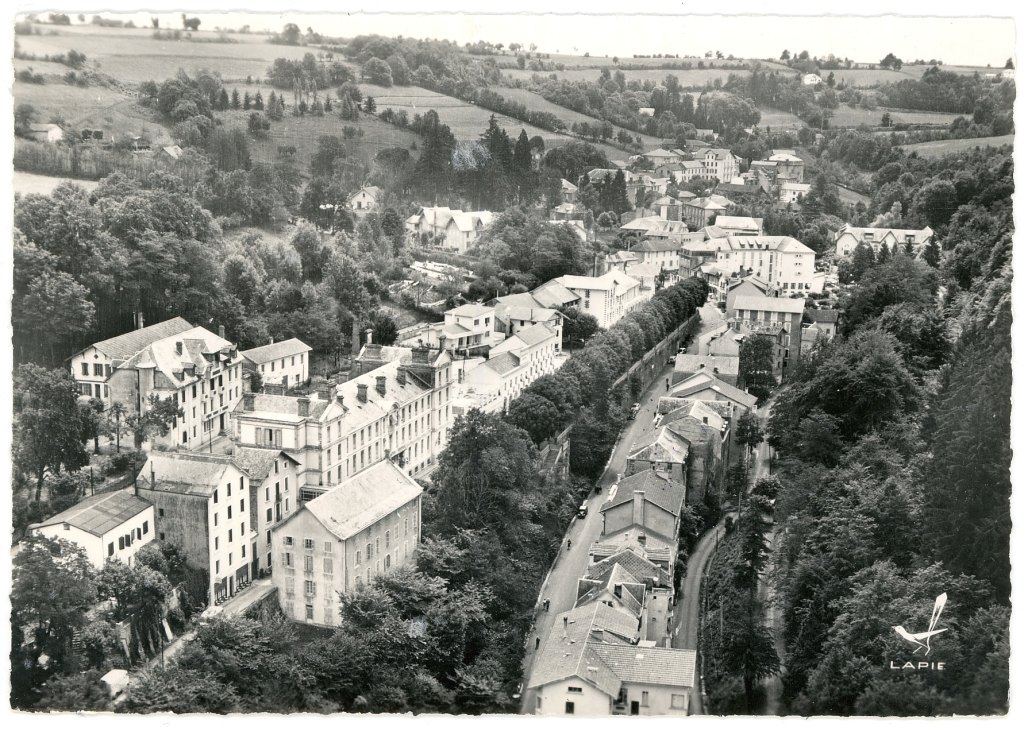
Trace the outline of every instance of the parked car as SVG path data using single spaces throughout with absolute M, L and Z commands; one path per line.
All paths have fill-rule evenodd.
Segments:
M 639 403 L 634 403 L 630 410 L 629 419 L 635 419 L 639 412 L 641 407 Z
M 588 505 L 584 501 L 584 503 L 580 505 L 577 512 L 577 516 L 580 518 L 584 518 L 588 515 L 589 509 Z

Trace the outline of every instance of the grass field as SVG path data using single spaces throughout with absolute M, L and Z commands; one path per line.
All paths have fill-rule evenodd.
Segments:
M 761 128 L 770 127 L 777 129 L 793 128 L 798 129 L 806 125 L 801 119 L 792 113 L 770 108 L 759 108 L 761 115 L 761 119 L 759 125 Z
M 831 120 L 832 127 L 855 127 L 860 125 L 877 126 L 881 124 L 882 115 L 888 111 L 891 116 L 893 124 L 926 124 L 947 126 L 960 115 L 944 113 L 893 110 L 880 107 L 874 110 L 867 110 L 859 107 L 853 108 L 846 105 L 841 105 L 835 112 Z
M 492 89 L 506 98 L 523 104 L 529 109 L 533 111 L 552 113 L 569 125 L 577 122 L 593 124 L 602 122 L 595 118 L 556 104 L 549 101 L 540 95 L 531 91 L 506 87 L 497 87 Z M 659 146 L 662 141 L 658 138 L 643 134 L 641 134 L 645 148 Z M 636 133 L 626 130 L 630 134 L 635 137 Z M 616 133 L 622 128 L 616 127 Z
M 748 76 L 750 71 L 722 69 L 695 69 L 687 70 L 665 69 L 652 69 L 634 70 L 622 68 L 627 80 L 661 82 L 670 74 L 677 77 L 682 88 L 701 87 L 719 78 L 724 84 L 730 73 Z M 592 67 L 582 69 L 568 69 L 564 71 L 540 72 L 515 69 L 506 69 L 502 71 L 508 78 L 529 80 L 535 73 L 545 78 L 553 74 L 559 79 L 574 81 L 583 80 L 596 82 L 600 76 L 600 70 Z
M 66 178 L 53 177 L 28 173 L 20 171 L 13 171 L 12 189 L 14 193 L 23 195 L 32 194 L 38 194 L 49 195 L 57 185 L 63 182 Z M 73 180 L 73 182 L 90 191 L 97 187 L 99 181 L 83 180 Z
M 487 127 L 492 114 L 513 139 L 524 129 L 530 137 L 540 135 L 548 147 L 555 147 L 573 140 L 571 136 L 554 133 L 461 100 L 422 88 L 413 86 L 399 87 L 383 87 L 362 83 L 358 85 L 363 93 L 374 98 L 378 113 L 389 107 L 396 111 L 405 110 L 411 120 L 414 114 L 422 114 L 431 109 L 436 110 L 443 124 L 447 124 L 458 140 L 477 140 Z M 627 153 L 610 145 L 598 144 L 596 146 L 612 159 L 625 157 Z
M 910 144 L 901 146 L 906 153 L 916 152 L 920 157 L 931 158 L 937 158 L 945 155 L 974 149 L 976 147 L 995 147 L 1014 144 L 1014 134 L 996 137 L 974 138 L 936 141 Z
M 262 78 L 276 57 L 299 59 L 312 49 L 269 44 L 263 35 L 242 35 L 228 36 L 240 42 L 228 43 L 157 40 L 152 37 L 152 31 L 145 29 L 115 29 L 86 26 L 71 26 L 62 29 L 55 35 L 19 36 L 18 43 L 23 52 L 38 55 L 65 53 L 72 49 L 85 54 L 89 62 L 96 62 L 100 70 L 124 82 L 135 83 L 150 80 L 162 80 L 175 75 L 179 68 L 191 73 L 203 69 L 215 71 L 228 81 L 243 80 L 250 75 L 255 79 Z M 196 37 L 213 39 L 219 35 L 214 32 L 199 32 Z M 46 26 L 48 32 L 54 26 Z

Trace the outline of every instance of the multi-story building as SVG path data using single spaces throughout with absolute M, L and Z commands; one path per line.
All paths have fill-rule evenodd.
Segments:
M 107 560 L 118 560 L 130 566 L 136 553 L 155 538 L 155 511 L 152 503 L 139 497 L 130 488 L 86 497 L 75 505 L 39 523 L 30 525 L 29 530 L 32 534 L 71 541 L 81 547 L 94 568 L 100 571 Z
M 389 460 L 383 460 L 307 502 L 296 513 L 270 529 L 272 548 L 276 563 L 273 578 L 282 612 L 292 620 L 311 624 L 336 625 L 340 620 L 340 592 L 350 592 L 368 585 L 375 577 L 404 566 L 413 565 L 420 537 L 422 488 L 406 473 Z
M 909 244 L 916 253 L 931 241 L 934 232 L 929 226 L 919 230 L 909 229 L 903 229 L 856 227 L 846 224 L 834 234 L 835 253 L 837 257 L 844 257 L 851 256 L 858 245 L 862 243 L 871 247 L 877 256 L 882 244 L 886 244 L 890 250 L 895 246 L 902 248 Z
M 249 475 L 231 455 L 178 452 L 152 452 L 137 480 L 138 494 L 155 506 L 158 539 L 178 546 L 190 565 L 209 573 L 209 603 L 233 595 L 240 585 L 253 578 L 251 547 L 255 530 L 250 511 L 253 506 Z M 295 508 L 294 490 L 292 496 L 283 498 L 283 516 Z
M 472 211 L 468 212 L 452 211 L 452 215 L 445 228 L 443 248 L 462 254 L 475 246 L 482 232 L 494 220 L 494 214 L 488 211 Z
M 470 357 L 476 355 L 483 355 L 498 341 L 494 336 L 496 329 L 495 308 L 487 306 L 467 304 L 445 311 L 443 322 L 411 330 L 405 339 L 399 341 L 399 345 L 410 347 L 421 345 L 434 348 L 442 348 L 454 354 Z
M 156 341 L 192 330 L 193 326 L 181 317 L 175 317 L 160 323 L 140 328 L 106 340 L 98 342 L 74 354 L 70 359 L 72 372 L 83 397 L 101 399 L 108 407 L 111 402 L 108 380 L 115 368 L 123 364 L 143 349 Z
M 731 200 L 718 195 L 709 196 L 696 198 L 682 201 L 682 213 L 683 219 L 691 229 L 699 229 L 711 224 L 714 218 L 735 205 Z
M 732 310 L 727 310 L 727 317 L 736 319 L 748 328 L 758 323 L 781 323 L 782 327 L 781 343 L 783 348 L 783 370 L 788 374 L 800 359 L 802 331 L 802 318 L 805 300 L 801 298 L 772 297 L 753 295 L 742 295 L 735 298 Z
M 716 266 L 721 270 L 740 276 L 752 274 L 771 285 L 784 295 L 799 292 L 811 292 L 814 288 L 815 252 L 794 238 L 786 236 L 727 236 L 716 252 Z
M 668 238 L 658 239 L 647 238 L 636 245 L 630 250 L 638 259 L 638 264 L 653 265 L 663 272 L 668 283 L 674 282 L 679 278 L 680 270 L 680 255 L 683 245 L 677 240 Z M 629 266 L 624 270 L 629 274 Z
M 287 518 L 299 507 L 299 461 L 279 448 L 257 448 L 235 447 L 232 460 L 249 478 L 248 490 L 249 522 L 251 527 L 249 556 L 252 577 L 258 577 L 272 570 L 273 560 L 271 529 Z
M 721 231 L 724 236 L 734 235 L 739 236 L 759 236 L 763 235 L 763 218 L 732 216 L 721 215 L 716 218 L 714 226 Z
M 778 200 L 783 204 L 800 204 L 810 191 L 810 184 L 786 181 L 780 184 Z
M 786 182 L 803 183 L 805 162 L 795 154 L 795 150 L 787 149 L 774 149 L 771 156 L 768 157 L 768 162 L 775 163 L 775 171 L 776 179 L 779 183 Z
M 380 188 L 376 186 L 364 186 L 349 197 L 348 202 L 348 207 L 358 216 L 364 215 L 371 210 L 377 208 L 382 192 Z
M 597 277 L 566 275 L 553 280 L 567 289 L 579 298 L 578 306 L 581 311 L 593 315 L 601 327 L 609 328 L 623 316 L 653 296 L 653 292 L 643 289 L 640 282 L 627 275 L 612 271 Z
M 306 397 L 277 396 L 247 393 L 232 414 L 234 440 L 241 446 L 274 447 L 289 451 L 299 462 L 300 499 L 305 502 L 383 460 L 392 459 L 415 477 L 431 472 L 446 444 L 451 418 L 451 356 L 444 350 L 390 347 L 385 360 L 382 346 L 369 343 L 362 352 L 364 362 L 381 364 L 347 382 Z
M 115 367 L 108 379 L 111 402 L 121 402 L 133 413 L 142 413 L 149 409 L 151 398 L 170 399 L 182 410 L 183 416 L 175 419 L 167 435 L 152 437 L 156 444 L 169 447 L 197 449 L 211 442 L 218 434 L 226 434 L 229 428 L 229 414 L 242 396 L 242 363 L 244 359 L 235 346 L 223 337 L 223 329 L 219 336 L 201 327 L 195 327 L 170 336 L 155 340 Z
M 710 148 L 703 151 L 699 158 L 703 163 L 702 177 L 709 178 L 716 178 L 719 182 L 729 183 L 739 175 L 739 168 L 738 161 L 728 149 L 720 148 Z
M 561 181 L 561 192 L 563 203 L 570 204 L 575 204 L 577 199 L 578 191 L 578 186 L 563 178 Z
M 279 384 L 286 388 L 299 385 L 309 380 L 309 358 L 312 348 L 296 338 L 271 343 L 241 352 L 246 360 L 243 364 L 244 369 L 258 372 L 264 384 Z
M 555 344 L 556 350 L 560 353 L 561 347 L 564 317 L 558 310 L 546 307 L 539 307 L 507 303 L 504 298 L 498 298 L 494 305 L 495 315 L 495 331 L 501 333 L 507 338 L 516 334 L 519 330 L 539 324 L 544 324 L 556 333 Z
M 468 371 L 459 381 L 459 392 L 471 389 L 477 394 L 489 394 L 500 400 L 502 412 L 506 410 L 511 402 L 521 394 L 524 389 L 541 376 L 555 371 L 562 364 L 558 359 L 560 348 L 560 336 L 543 322 L 522 329 L 491 350 L 489 359 Z

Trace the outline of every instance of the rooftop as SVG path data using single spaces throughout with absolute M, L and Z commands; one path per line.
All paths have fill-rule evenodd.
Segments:
M 620 479 L 614 497 L 602 506 L 601 512 L 632 501 L 634 492 L 643 491 L 645 500 L 677 516 L 685 502 L 686 489 L 684 485 L 666 477 L 651 469 L 647 469 Z
M 696 373 L 705 370 L 709 373 L 714 373 L 716 369 L 720 373 L 732 375 L 737 375 L 739 371 L 739 356 L 718 356 L 708 355 L 678 354 L 676 358 L 674 370 L 678 372 Z
M 262 364 L 282 358 L 309 352 L 313 349 L 295 337 L 287 340 L 272 343 L 247 350 L 240 353 L 255 364 Z
M 711 372 L 697 372 L 672 387 L 670 393 L 672 397 L 682 398 L 706 390 L 710 390 L 748 408 L 754 408 L 757 402 L 757 398 L 740 389 L 717 378 Z
M 191 330 L 193 326 L 181 317 L 175 317 L 168 320 L 98 342 L 92 346 L 112 359 L 119 360 L 126 360 L 155 341 Z
M 130 488 L 87 497 L 75 505 L 37 524 L 33 524 L 30 528 L 36 528 L 55 525 L 68 524 L 94 535 L 101 537 L 151 506 L 150 502 L 139 497 Z
M 767 312 L 776 312 L 792 314 L 801 314 L 804 310 L 805 300 L 801 298 L 771 297 L 760 295 L 736 295 L 733 307 L 737 310 Z
M 223 476 L 234 465 L 232 456 L 216 454 L 202 454 L 182 452 L 153 452 L 137 478 L 141 488 L 162 492 L 175 493 L 210 497 L 219 485 Z
M 411 477 L 389 460 L 386 459 L 347 479 L 325 493 L 306 503 L 304 507 L 326 528 L 340 539 L 346 540 L 420 496 L 423 490 Z

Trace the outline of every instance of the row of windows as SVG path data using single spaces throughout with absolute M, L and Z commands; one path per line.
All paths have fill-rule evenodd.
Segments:
M 133 529 L 127 534 L 118 537 L 118 550 L 123 550 L 128 547 L 130 547 L 135 540 L 139 540 L 145 535 L 149 534 L 149 528 L 148 521 L 144 521 L 141 527 Z M 114 556 L 114 542 L 108 543 L 107 556 Z M 65 530 L 71 527 L 65 524 Z
M 246 547 L 244 542 L 241 547 L 241 558 L 244 559 L 246 558 Z M 215 574 L 218 575 L 220 574 L 220 562 L 218 559 L 215 563 Z M 233 563 L 233 553 L 229 553 L 227 558 L 228 566 L 231 566 Z
M 274 372 L 278 362 L 280 363 L 280 368 L 284 369 L 286 367 L 285 362 L 286 358 L 283 358 L 279 361 L 271 361 L 270 364 L 270 368 L 271 372 Z M 296 366 L 296 356 L 290 356 L 290 366 Z M 300 367 L 304 361 L 304 354 L 298 355 Z M 265 373 L 265 364 L 260 365 L 260 371 Z
M 103 398 L 109 398 L 109 386 L 103 385 L 98 383 L 94 384 L 90 383 L 83 383 L 79 382 L 78 386 L 80 394 L 88 397 Z
M 81 375 L 86 376 L 90 376 L 90 375 L 109 378 L 112 372 L 112 368 L 110 364 L 94 363 L 92 365 L 92 373 L 90 374 L 89 362 L 81 362 Z

